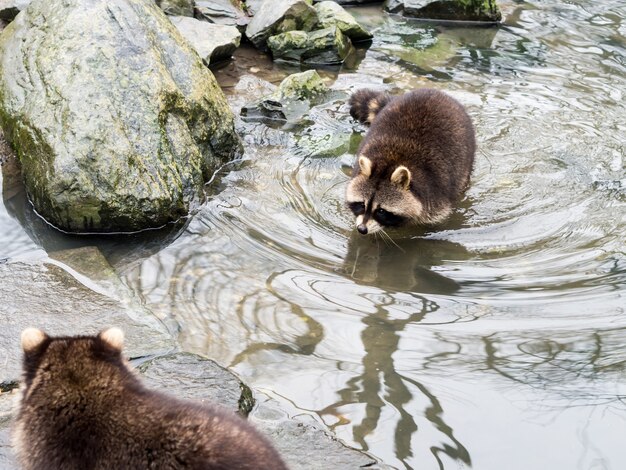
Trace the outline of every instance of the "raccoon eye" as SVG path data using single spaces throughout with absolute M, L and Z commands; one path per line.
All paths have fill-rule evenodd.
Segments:
M 385 226 L 396 226 L 400 225 L 405 222 L 405 217 L 397 215 L 391 212 L 385 210 L 381 208 L 377 208 L 374 214 L 374 217 L 376 221 Z
M 361 215 L 365 213 L 365 206 L 364 202 L 351 202 L 347 205 L 350 209 L 356 216 Z

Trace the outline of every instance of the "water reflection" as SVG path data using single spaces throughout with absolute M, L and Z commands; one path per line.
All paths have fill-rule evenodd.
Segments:
M 181 348 L 204 354 L 234 368 L 247 383 L 328 424 L 345 443 L 364 448 L 395 468 L 444 469 L 624 468 L 623 435 L 626 428 L 623 341 L 625 331 L 626 256 L 623 249 L 626 223 L 624 124 L 626 80 L 623 1 L 591 2 L 503 2 L 507 24 L 500 28 L 474 30 L 412 22 L 380 14 L 380 5 L 354 10 L 378 37 L 357 64 L 320 72 L 335 93 L 276 130 L 261 123 L 238 122 L 246 147 L 245 161 L 223 171 L 213 187 L 218 189 L 182 231 L 146 258 L 127 263 L 123 246 L 110 251 L 119 272 L 155 314 L 178 331 Z M 429 85 L 446 90 L 466 105 L 476 125 L 480 149 L 468 193 L 449 225 L 432 230 L 394 233 L 393 241 L 359 237 L 344 203 L 345 173 L 364 130 L 350 119 L 344 97 L 359 87 L 372 87 L 397 92 Z M 270 92 L 294 67 L 271 62 L 266 55 L 244 48 L 232 63 L 216 71 L 235 111 Z M 18 222 L 0 233 L 0 239 L 16 246 L 24 232 Z M 5 203 L 20 218 L 18 204 L 5 175 Z

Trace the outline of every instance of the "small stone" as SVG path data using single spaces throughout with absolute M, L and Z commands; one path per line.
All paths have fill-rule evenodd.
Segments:
M 318 21 L 316 10 L 305 0 L 266 0 L 260 5 L 259 10 L 249 24 L 246 30 L 246 35 L 251 42 L 258 48 L 265 49 L 267 40 L 270 36 L 294 30 L 310 31 L 314 28 Z
M 235 26 L 231 26 L 219 24 L 215 24 L 191 18 L 181 16 L 169 17 L 172 22 L 182 34 L 191 44 L 198 53 L 206 65 L 230 58 L 232 54 L 240 44 L 241 34 Z
M 318 27 L 325 28 L 336 26 L 348 37 L 354 42 L 370 40 L 373 37 L 371 33 L 358 23 L 355 18 L 342 7 L 333 1 L 322 1 L 314 6 L 318 15 Z
M 252 67 L 248 70 L 252 73 L 259 73 L 260 71 L 261 70 L 257 67 Z
M 157 5 L 168 15 L 177 16 L 181 16 L 194 17 L 194 0 L 156 0 Z
M 273 36 L 268 39 L 268 45 L 274 58 L 287 61 L 301 62 L 305 64 L 328 65 L 341 64 L 354 49 L 351 42 L 341 31 L 338 27 L 334 26 L 308 33 L 303 31 L 292 31 Z
M 195 18 L 217 24 L 231 26 L 236 26 L 243 29 L 249 23 L 250 19 L 239 6 L 237 6 L 235 1 L 231 0 L 211 0 L 207 1 L 195 1 Z

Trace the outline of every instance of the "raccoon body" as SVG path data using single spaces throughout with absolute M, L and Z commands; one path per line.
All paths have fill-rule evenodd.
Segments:
M 444 221 L 451 213 L 454 205 L 468 185 L 473 164 L 476 145 L 473 125 L 462 105 L 445 93 L 432 89 L 419 89 L 395 98 L 369 90 L 360 90 L 350 98 L 351 115 L 360 121 L 371 125 L 358 150 L 352 177 L 346 192 L 346 202 L 356 217 L 357 230 L 362 234 L 374 233 L 386 227 L 410 224 L 436 224 Z
M 246 469 L 270 469 L 286 470 L 286 466 L 269 442 L 249 424 L 233 414 L 212 406 L 179 400 L 145 388 L 123 360 L 121 353 L 123 334 L 120 329 L 112 328 L 96 336 L 51 338 L 40 330 L 28 329 L 22 333 L 22 347 L 24 351 L 24 381 L 21 400 L 13 434 L 13 442 L 22 468 L 26 470 L 182 469 L 207 470 Z

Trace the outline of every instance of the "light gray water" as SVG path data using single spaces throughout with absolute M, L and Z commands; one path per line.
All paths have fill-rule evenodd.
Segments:
M 98 243 L 128 285 L 166 323 L 179 331 L 180 346 L 231 367 L 251 386 L 280 400 L 294 414 L 309 414 L 327 425 L 344 441 L 399 469 L 626 469 L 626 167 L 625 154 L 626 108 L 626 5 L 622 0 L 582 1 L 501 2 L 507 22 L 498 29 L 469 29 L 428 25 L 382 14 L 380 6 L 352 10 L 376 35 L 371 48 L 361 51 L 341 70 L 322 71 L 335 94 L 283 128 L 240 122 L 239 127 L 247 147 L 243 162 L 226 167 L 210 185 L 211 197 L 176 239 L 103 242 L 68 239 L 21 215 L 19 187 L 7 186 L 8 166 L 4 170 L 3 194 L 7 210 L 0 206 L 0 257 L 43 257 L 51 249 L 78 243 Z M 447 91 L 465 104 L 476 125 L 479 148 L 471 188 L 448 224 L 435 230 L 395 233 L 393 242 L 356 236 L 342 199 L 354 150 L 365 129 L 350 120 L 345 100 L 351 91 L 368 85 L 398 93 L 426 85 Z M 275 84 L 296 69 L 269 62 L 254 51 L 242 49 L 234 63 L 215 71 L 235 110 L 262 95 L 267 85 L 248 71 Z

